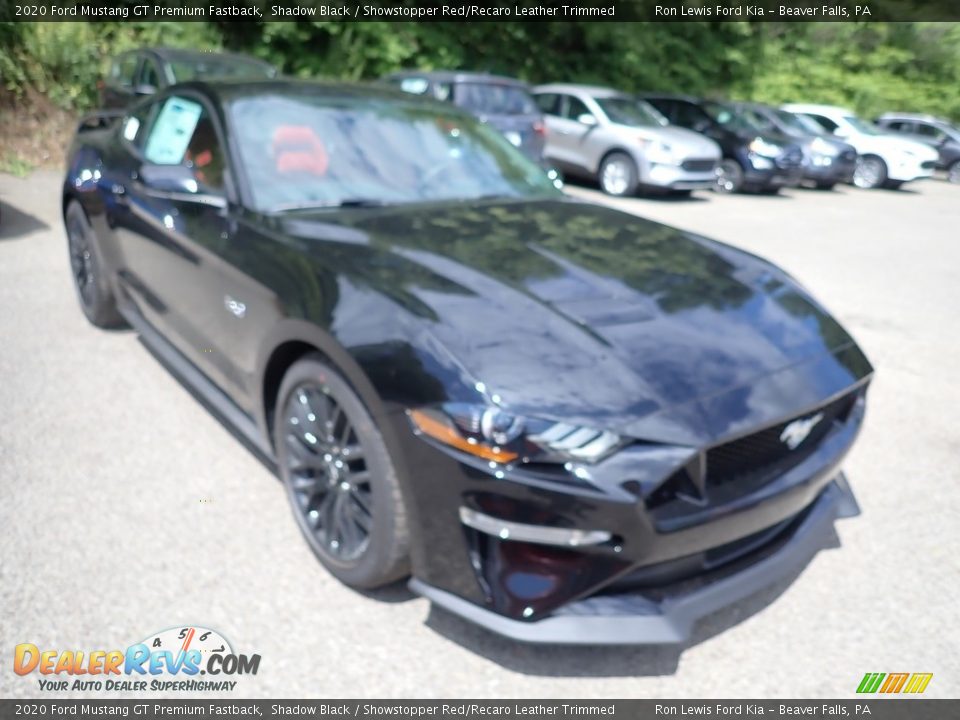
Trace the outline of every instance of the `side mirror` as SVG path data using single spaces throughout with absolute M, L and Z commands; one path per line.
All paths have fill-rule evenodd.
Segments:
M 577 117 L 577 122 L 583 125 L 590 127 L 595 126 L 598 124 L 597 120 L 595 116 L 589 113 L 583 113 Z
M 183 165 L 165 165 L 146 163 L 139 169 L 139 178 L 140 182 L 150 195 L 167 199 L 194 202 L 225 209 L 228 203 L 224 197 L 203 191 L 191 169 Z
M 140 96 L 147 96 L 155 94 L 157 90 L 155 86 L 147 84 L 140 84 L 134 87 L 134 91 L 135 95 Z
M 711 131 L 712 127 L 708 121 L 704 120 L 697 120 L 693 125 L 691 129 L 698 133 L 705 134 Z

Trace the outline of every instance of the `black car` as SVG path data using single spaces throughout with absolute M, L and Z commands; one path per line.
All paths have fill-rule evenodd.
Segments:
M 801 145 L 803 152 L 803 180 L 821 189 L 830 190 L 838 183 L 852 183 L 857 163 L 857 152 L 854 146 L 830 135 L 817 123 L 804 116 L 762 104 L 741 102 L 732 104 L 735 109 L 751 123 L 765 132 L 775 132 L 792 138 Z
M 857 514 L 856 502 L 839 466 L 860 430 L 872 367 L 846 331 L 786 273 L 753 255 L 714 241 L 561 194 L 543 172 L 493 129 L 449 105 L 427 102 L 384 88 L 275 81 L 267 83 L 189 83 L 161 92 L 106 128 L 83 130 L 73 141 L 61 197 L 72 268 L 82 310 L 95 326 L 128 325 L 182 381 L 278 471 L 305 539 L 331 573 L 352 586 L 370 589 L 413 573 L 410 587 L 448 609 L 504 635 L 535 642 L 682 643 L 694 620 L 790 573 L 822 547 L 836 517 Z
M 454 104 L 493 126 L 502 132 L 512 144 L 519 148 L 531 159 L 540 162 L 543 156 L 546 134 L 546 129 L 543 114 L 533 99 L 528 85 L 517 79 L 484 73 L 452 71 L 405 71 L 389 75 L 383 80 L 406 92 Z
M 272 65 L 252 57 L 235 53 L 205 52 L 176 48 L 148 47 L 123 53 L 114 58 L 104 79 L 99 84 L 101 108 L 124 108 L 139 98 L 151 95 L 161 89 L 180 82 L 211 79 L 261 79 L 277 77 L 278 72 Z
M 953 183 L 960 183 L 960 129 L 945 120 L 928 115 L 901 113 L 886 113 L 876 120 L 875 124 L 883 130 L 892 133 L 905 135 L 911 139 L 927 144 L 937 150 L 939 154 L 937 168 L 946 172 L 948 180 Z
M 724 103 L 683 96 L 643 94 L 642 98 L 654 106 L 673 124 L 702 133 L 718 143 L 723 153 L 718 175 L 717 189 L 721 192 L 754 191 L 778 191 L 781 187 L 798 185 L 802 177 L 803 153 L 799 143 L 793 138 L 778 131 L 762 130 L 751 123 L 732 106 Z

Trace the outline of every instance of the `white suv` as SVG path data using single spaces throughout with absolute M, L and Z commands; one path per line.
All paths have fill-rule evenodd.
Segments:
M 938 153 L 924 144 L 883 132 L 871 124 L 860 119 L 850 110 L 834 106 L 807 104 L 788 104 L 783 106 L 784 110 L 811 118 L 834 135 L 853 145 L 858 153 L 858 163 L 853 179 L 854 184 L 862 188 L 899 188 L 903 183 L 932 176 L 938 159 Z

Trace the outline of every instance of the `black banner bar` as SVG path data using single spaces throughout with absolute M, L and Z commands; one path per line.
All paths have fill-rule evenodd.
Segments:
M 477 22 L 687 22 L 696 21 L 729 22 L 788 22 L 953 21 L 960 20 L 960 3 L 955 0 L 464 0 L 184 0 L 4 0 L 0 9 L 0 21 L 39 22 L 62 21 L 83 21 L 274 22 L 282 21 L 423 22 L 462 21 Z
M 0 718 L 81 718 L 104 717 L 149 718 L 376 718 L 441 718 L 445 719 L 476 718 L 553 718 L 557 720 L 607 720 L 614 718 L 641 720 L 660 718 L 782 718 L 813 717 L 822 719 L 865 718 L 872 720 L 939 720 L 960 716 L 960 700 L 934 700 L 866 695 L 855 700 L 653 700 L 369 700 L 120 700 L 0 700 Z

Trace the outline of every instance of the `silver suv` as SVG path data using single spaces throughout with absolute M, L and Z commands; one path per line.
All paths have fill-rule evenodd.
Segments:
M 715 142 L 693 131 L 670 125 L 662 115 L 646 102 L 609 88 L 567 84 L 551 84 L 534 87 L 534 97 L 545 116 L 547 135 L 543 158 L 566 174 L 596 179 L 604 192 L 616 196 L 632 195 L 640 188 L 680 193 L 712 188 L 716 181 L 716 169 L 721 158 L 720 148 Z

